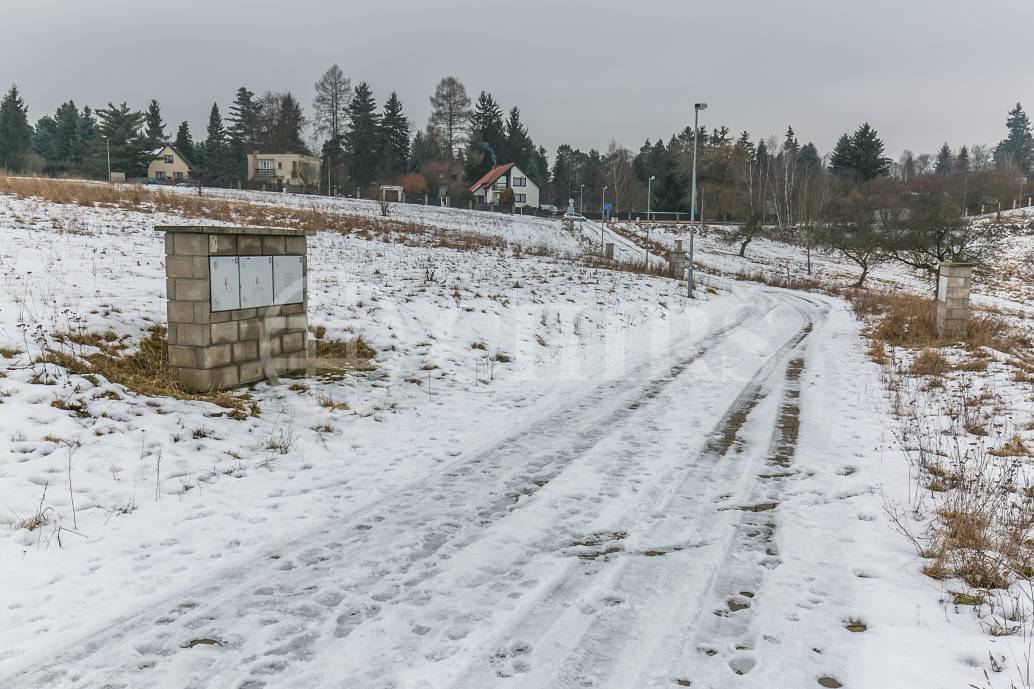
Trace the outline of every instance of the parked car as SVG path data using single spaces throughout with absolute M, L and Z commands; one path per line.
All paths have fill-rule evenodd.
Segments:
M 194 182 L 186 181 L 177 182 L 175 186 L 180 187 L 194 187 L 198 185 Z
M 553 205 L 541 205 L 540 210 L 554 214 L 554 215 L 559 213 L 560 209 Z
M 568 212 L 563 215 L 563 220 L 572 221 L 585 221 L 586 219 L 584 216 L 578 213 Z

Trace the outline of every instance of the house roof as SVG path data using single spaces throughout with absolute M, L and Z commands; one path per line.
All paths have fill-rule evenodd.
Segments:
M 507 164 L 496 166 L 483 175 L 470 189 L 471 194 L 481 187 L 493 184 L 496 180 L 515 166 L 515 163 L 507 163 Z

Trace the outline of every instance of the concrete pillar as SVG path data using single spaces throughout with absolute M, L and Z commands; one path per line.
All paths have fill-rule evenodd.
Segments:
M 609 260 L 614 260 L 614 243 L 606 243 L 605 248 L 605 258 Z
M 683 247 L 683 240 L 676 240 L 675 247 L 669 254 L 669 266 L 670 276 L 676 279 L 682 279 L 685 275 L 687 264 L 687 254 Z
M 968 324 L 970 313 L 970 298 L 973 264 L 965 263 L 941 263 L 939 270 L 937 301 L 937 330 L 939 336 L 949 338 L 966 338 L 968 331 Z
M 229 388 L 306 367 L 307 351 L 307 252 L 305 231 L 267 228 L 231 228 L 200 226 L 160 226 L 155 229 L 165 232 L 168 335 L 168 363 L 171 375 L 185 391 L 200 392 Z M 241 284 L 247 267 L 251 287 Z

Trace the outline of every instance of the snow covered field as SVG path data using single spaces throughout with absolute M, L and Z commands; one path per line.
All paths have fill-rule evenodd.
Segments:
M 943 687 L 1008 683 L 992 664 L 1020 639 L 987 637 L 968 609 L 951 605 L 948 590 L 921 574 L 913 549 L 889 524 L 883 505 L 909 500 L 909 465 L 888 431 L 885 391 L 850 308 L 840 299 L 709 277 L 715 293 L 690 302 L 675 281 L 586 268 L 559 258 L 410 247 L 324 232 L 310 238 L 310 321 L 337 339 L 359 334 L 377 350 L 375 371 L 260 384 L 250 393 L 262 412 L 239 422 L 213 403 L 146 397 L 99 379 L 62 373 L 53 386 L 34 382 L 35 327 L 46 336 L 77 328 L 139 339 L 145 326 L 165 320 L 162 238 L 151 229 L 176 217 L 0 197 L 0 503 L 11 528 L 0 532 L 0 687 L 420 687 Z M 547 220 L 395 205 L 395 216 L 573 253 L 588 245 Z M 705 238 L 697 247 L 706 265 L 735 265 L 727 250 Z M 265 194 L 247 197 L 261 203 L 313 203 L 308 198 Z M 372 202 L 332 201 L 346 212 L 380 213 Z M 31 529 L 17 527 L 43 504 L 48 523 Z M 774 264 L 790 255 L 785 248 L 760 242 Z

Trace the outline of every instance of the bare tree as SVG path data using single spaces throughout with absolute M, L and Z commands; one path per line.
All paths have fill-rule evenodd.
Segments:
M 314 85 L 316 94 L 313 101 L 313 107 L 315 115 L 314 127 L 317 133 L 327 139 L 336 139 L 342 134 L 348 106 L 352 96 L 351 80 L 343 74 L 341 69 L 337 64 L 333 64 Z
M 974 144 L 969 149 L 973 171 L 985 171 L 991 169 L 993 160 L 993 152 L 990 146 L 983 144 Z
M 607 153 L 604 159 L 605 174 L 609 185 L 613 191 L 613 196 L 618 210 L 628 209 L 634 202 L 638 194 L 635 188 L 636 180 L 633 165 L 633 154 L 627 148 L 619 147 L 616 142 L 612 140 L 609 145 Z
M 432 110 L 429 121 L 429 128 L 434 131 L 451 159 L 466 143 L 466 135 L 472 113 L 470 99 L 463 84 L 456 77 L 448 76 L 440 81 L 430 99 Z

